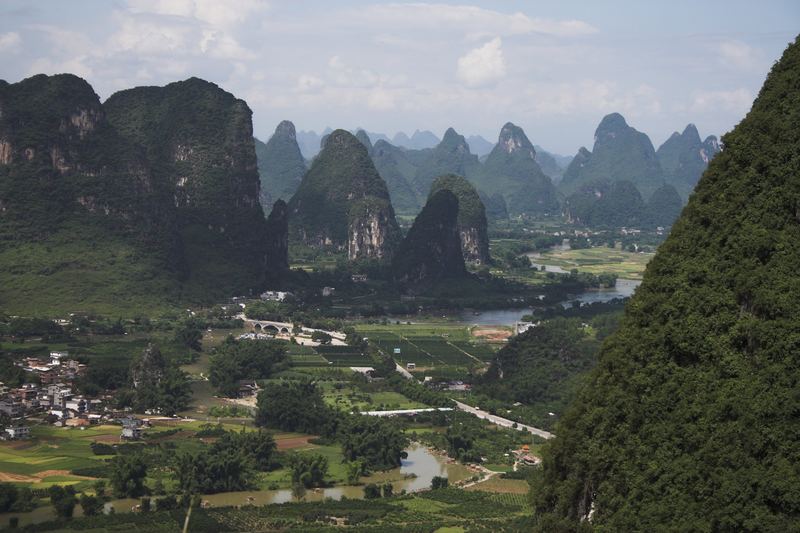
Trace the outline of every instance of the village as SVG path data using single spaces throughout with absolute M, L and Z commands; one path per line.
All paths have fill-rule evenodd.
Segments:
M 4 426 L 0 438 L 4 440 L 19 440 L 29 438 L 31 433 L 30 422 L 50 424 L 56 427 L 82 428 L 101 423 L 117 423 L 122 424 L 121 439 L 138 440 L 142 435 L 143 430 L 148 424 L 147 420 L 134 418 L 127 412 L 111 409 L 111 394 L 105 394 L 92 398 L 76 393 L 75 381 L 86 373 L 88 366 L 70 358 L 67 352 L 52 351 L 48 361 L 35 357 L 27 357 L 15 364 L 38 378 L 39 383 L 25 383 L 13 389 L 0 382 L 0 422 Z

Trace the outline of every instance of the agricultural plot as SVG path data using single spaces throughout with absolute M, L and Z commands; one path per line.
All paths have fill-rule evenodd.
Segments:
M 289 363 L 294 367 L 312 367 L 325 365 L 329 362 L 317 353 L 313 353 L 309 354 L 301 354 L 289 355 L 288 358 Z
M 473 343 L 462 341 L 453 341 L 452 344 L 476 358 L 486 361 L 492 360 L 496 352 L 496 350 L 490 345 L 486 343 Z
M 365 366 L 370 366 L 374 363 L 370 357 L 349 346 L 319 346 L 315 348 L 319 354 L 333 366 L 342 366 L 349 367 L 354 366 L 358 367 Z
M 535 262 L 560 267 L 568 271 L 574 268 L 580 271 L 594 274 L 613 273 L 624 279 L 641 279 L 647 264 L 654 254 L 650 253 L 634 253 L 615 248 L 599 247 L 575 250 L 555 250 L 544 253 Z

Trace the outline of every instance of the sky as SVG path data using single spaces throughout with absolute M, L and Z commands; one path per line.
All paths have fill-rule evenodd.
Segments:
M 450 126 L 466 136 L 478 133 L 494 143 L 503 124 L 510 121 L 522 127 L 533 143 L 569 156 L 581 146 L 592 147 L 594 130 L 604 114 L 620 112 L 634 128 L 647 133 L 657 148 L 671 133 L 694 122 L 703 136 L 728 132 L 748 111 L 772 64 L 800 31 L 800 1 L 722 1 L 525 1 L 395 2 L 342 0 L 0 0 L 0 78 L 12 83 L 38 73 L 74 73 L 89 81 L 103 101 L 115 91 L 141 85 L 162 85 L 197 75 L 246 100 L 253 111 L 254 135 L 266 140 L 281 119 L 293 120 L 298 130 L 321 130 L 328 126 L 388 133 L 429 129 L 440 136 Z

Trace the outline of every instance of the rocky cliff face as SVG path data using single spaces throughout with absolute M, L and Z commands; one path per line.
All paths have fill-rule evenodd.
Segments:
M 122 137 L 109 121 L 97 95 L 83 79 L 67 74 L 54 76 L 38 75 L 14 84 L 0 83 L 0 243 L 0 300 L 7 311 L 34 313 L 46 309 L 78 310 L 90 306 L 96 309 L 113 300 L 119 308 L 141 301 L 142 295 L 154 292 L 166 299 L 177 295 L 183 263 L 181 243 L 175 230 L 175 216 L 169 192 L 160 187 L 144 151 Z
M 458 225 L 464 261 L 479 264 L 489 264 L 491 260 L 489 254 L 489 244 L 486 213 L 484 204 L 474 187 L 463 177 L 452 174 L 438 177 L 432 185 L 430 197 L 440 190 L 449 190 L 458 198 Z
M 464 277 L 466 273 L 458 226 L 458 199 L 451 191 L 444 189 L 434 193 L 420 212 L 399 248 L 392 265 L 395 281 L 415 285 L 429 283 L 448 278 Z
M 213 84 L 196 78 L 160 87 L 141 87 L 115 93 L 103 105 L 112 125 L 129 140 L 142 146 L 157 172 L 162 187 L 171 189 L 187 263 L 186 291 L 200 295 L 212 288 L 227 294 L 246 292 L 263 283 L 266 252 L 266 221 L 259 200 L 259 179 L 252 131 L 251 112 L 247 104 Z
M 68 311 L 86 309 L 143 311 L 168 302 L 204 302 L 257 288 L 263 283 L 266 258 L 265 219 L 258 201 L 259 186 L 248 105 L 212 84 L 196 78 L 162 87 L 142 87 L 115 94 L 104 105 L 86 82 L 72 75 L 39 76 L 14 84 L 0 83 L 0 241 L 5 243 L 0 250 L 0 297 L 6 310 L 62 309 Z
M 308 245 L 346 249 L 350 260 L 390 258 L 400 234 L 385 182 L 381 178 L 370 159 L 366 148 L 355 136 L 344 130 L 336 130 L 326 139 L 322 150 L 315 160 L 289 204 L 290 222 L 290 237 Z
M 261 185 L 260 199 L 265 212 L 278 199 L 288 201 L 297 189 L 306 170 L 306 165 L 298 144 L 295 127 L 292 122 L 284 120 L 277 126 L 273 135 L 266 143 L 256 140 L 255 146 Z
M 274 204 L 266 223 L 266 234 L 267 246 L 266 265 L 267 281 L 273 281 L 279 279 L 288 272 L 289 268 L 288 251 L 288 205 L 282 200 L 278 200 Z
M 509 122 L 503 126 L 498 138 L 498 142 L 492 150 L 481 168 L 469 176 L 478 188 L 489 194 L 500 193 L 506 200 L 510 214 L 538 214 L 559 212 L 559 205 L 555 188 L 549 177 L 544 174 L 536 160 L 536 151 L 522 129 Z

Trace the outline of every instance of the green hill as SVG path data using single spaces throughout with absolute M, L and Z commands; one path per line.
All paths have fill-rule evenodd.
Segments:
M 291 121 L 282 121 L 276 128 L 275 132 L 266 143 L 255 139 L 255 146 L 261 185 L 260 197 L 264 210 L 270 209 L 275 200 L 281 199 L 288 202 L 296 190 L 306 170 L 305 162 L 297 142 L 295 127 Z
M 615 112 L 604 117 L 595 132 L 595 140 L 592 152 L 582 148 L 565 171 L 558 187 L 565 195 L 574 192 L 582 186 L 593 182 L 625 180 L 633 183 L 646 198 L 664 182 L 664 175 L 652 144 L 647 135 L 636 130 L 628 125 L 622 115 Z
M 478 169 L 473 169 L 469 176 L 478 188 L 491 195 L 499 193 L 505 198 L 510 214 L 554 214 L 559 212 L 559 205 L 556 190 L 550 178 L 544 174 L 536 161 L 536 151 L 522 129 L 509 122 L 503 126 L 499 135 L 498 142 L 491 151 L 483 165 Z
M 467 275 L 461 248 L 458 226 L 458 218 L 459 206 L 458 199 L 450 190 L 442 189 L 432 194 L 413 224 L 394 257 L 392 268 L 395 280 L 413 285 L 428 284 L 448 278 L 459 278 Z
M 675 187 L 669 184 L 665 184 L 656 190 L 647 202 L 646 211 L 647 220 L 651 226 L 669 227 L 673 224 L 680 214 L 683 207 L 683 201 Z
M 478 157 L 470 153 L 469 147 L 464 137 L 456 132 L 453 128 L 448 128 L 441 141 L 436 147 L 423 151 L 424 155 L 416 165 L 417 171 L 413 179 L 413 183 L 420 196 L 424 198 L 436 177 L 446 174 L 454 174 L 462 176 L 470 176 L 480 165 Z
M 710 161 L 721 150 L 715 136 L 708 136 L 705 141 L 701 141 L 698 131 L 694 124 L 688 124 L 682 133 L 674 132 L 658 149 L 656 153 L 660 164 L 665 174 L 665 179 L 687 198 L 691 192 Z
M 444 189 L 451 191 L 458 198 L 458 225 L 464 261 L 482 264 L 487 264 L 491 262 L 489 254 L 489 243 L 486 212 L 483 202 L 474 187 L 464 178 L 460 176 L 449 174 L 437 178 L 432 185 L 429 197 L 433 196 L 438 191 Z
M 176 223 L 171 191 L 159 181 L 143 150 L 121 137 L 108 120 L 97 96 L 87 82 L 71 74 L 52 76 L 38 75 L 11 85 L 0 81 L 0 256 L 0 305 L 5 311 L 22 314 L 121 309 L 152 309 L 164 300 L 180 296 L 180 280 L 187 274 L 180 237 L 173 229 Z
M 541 531 L 572 531 L 592 527 L 599 531 L 795 531 L 800 523 L 800 384 L 800 275 L 800 127 L 800 38 L 773 67 L 749 114 L 723 139 L 725 149 L 711 162 L 670 234 L 648 266 L 641 286 L 628 304 L 620 329 L 604 343 L 597 368 L 555 431 L 557 437 L 545 452 L 544 467 L 535 489 L 535 516 Z
M 336 130 L 323 141 L 323 147 L 303 179 L 297 191 L 288 204 L 291 238 L 307 245 L 347 250 L 350 259 L 385 258 L 391 257 L 393 249 L 401 237 L 386 184 L 378 173 L 361 141 L 345 130 Z
M 259 178 L 252 131 L 251 112 L 246 103 L 212 83 L 194 78 L 161 87 L 139 87 L 115 93 L 103 105 L 110 122 L 124 137 L 143 148 L 155 171 L 156 179 L 173 192 L 177 224 L 186 259 L 187 275 L 182 287 L 184 296 L 190 299 L 205 299 L 246 292 L 263 284 L 266 251 L 266 221 L 259 200 Z
M 611 182 L 603 181 L 589 184 L 584 186 L 577 192 L 566 198 L 564 208 L 568 221 L 586 226 L 615 228 L 624 227 L 640 227 L 646 220 L 646 207 L 640 193 L 633 183 L 625 180 Z
M 391 198 L 392 204 L 398 213 L 407 214 L 416 214 L 421 206 L 420 194 L 412 184 L 418 168 L 410 158 L 417 155 L 416 151 L 408 151 L 393 145 L 383 140 L 379 140 L 374 145 L 371 154 L 372 159 L 380 175 L 386 182 Z

